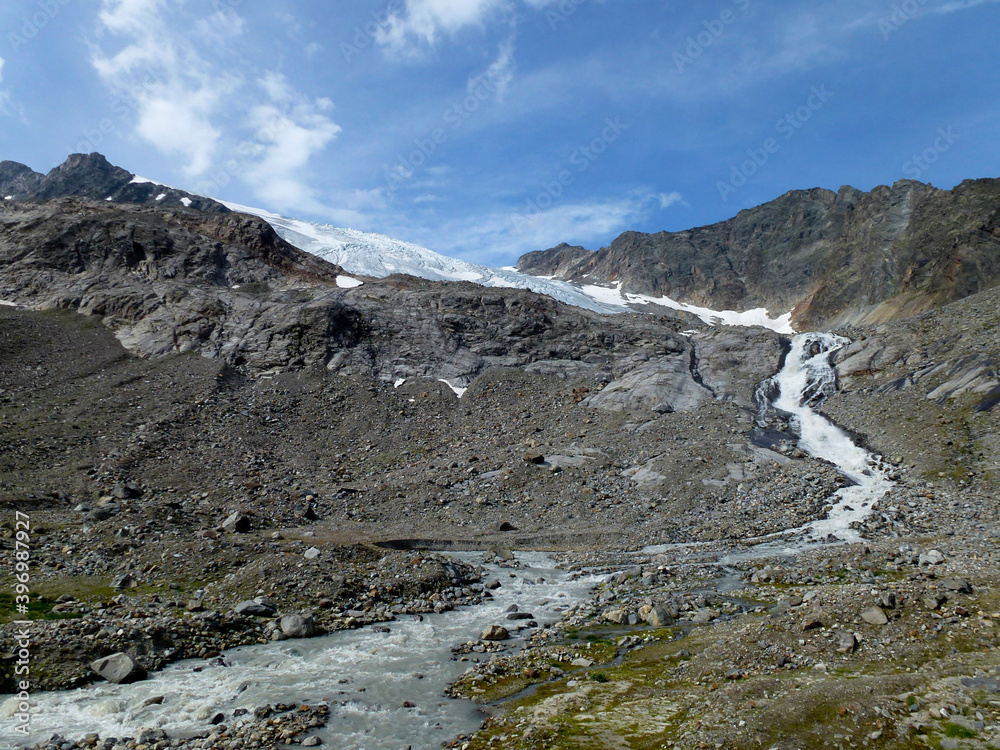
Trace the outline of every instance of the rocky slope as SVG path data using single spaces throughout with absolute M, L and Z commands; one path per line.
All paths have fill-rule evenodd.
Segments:
M 520 258 L 517 269 L 527 273 L 589 283 L 597 281 L 621 282 L 625 291 L 660 296 L 717 309 L 750 309 L 765 307 L 776 313 L 794 309 L 793 321 L 798 330 L 820 330 L 847 322 L 879 322 L 921 312 L 1000 284 L 1000 179 L 966 181 L 949 192 L 908 180 L 866 193 L 846 186 L 835 192 L 819 189 L 792 192 L 722 223 L 681 232 L 650 234 L 627 232 L 596 254 L 564 245 Z

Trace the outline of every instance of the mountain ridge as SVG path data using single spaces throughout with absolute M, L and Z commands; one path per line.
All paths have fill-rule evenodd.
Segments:
M 624 292 L 669 297 L 718 309 L 793 309 L 793 321 L 799 331 L 852 323 L 878 322 L 920 312 L 1000 284 L 1000 181 L 996 179 L 967 180 L 948 191 L 908 179 L 865 192 L 846 186 L 835 192 L 822 188 L 791 191 L 768 203 L 742 211 L 727 221 L 677 232 L 643 233 L 630 230 L 596 253 L 565 245 L 521 256 L 516 267 L 523 272 L 579 283 L 620 282 Z

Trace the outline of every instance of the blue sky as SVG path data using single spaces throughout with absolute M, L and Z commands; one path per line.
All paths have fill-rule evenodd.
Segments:
M 5 0 L 0 6 L 0 155 L 46 172 L 75 151 L 100 151 L 121 167 L 160 182 L 289 215 L 388 234 L 449 254 L 493 265 L 511 264 L 520 254 L 566 241 L 596 249 L 626 230 L 673 231 L 718 221 L 796 188 L 852 186 L 864 189 L 910 177 L 948 188 L 969 177 L 1000 177 L 1000 0 L 771 0 L 718 0 L 690 3 L 643 0 L 268 0 Z

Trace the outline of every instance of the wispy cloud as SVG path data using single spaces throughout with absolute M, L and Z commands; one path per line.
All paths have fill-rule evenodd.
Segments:
M 524 253 L 550 248 L 564 241 L 593 246 L 607 241 L 649 217 L 659 205 L 658 197 L 638 192 L 619 198 L 572 203 L 567 202 L 542 211 L 528 213 L 508 208 L 498 208 L 489 212 L 446 222 L 430 231 L 416 232 L 418 241 L 438 251 L 490 265 L 507 265 Z
M 669 193 L 661 193 L 656 197 L 658 198 L 661 210 L 666 209 L 676 204 L 684 204 L 685 202 L 682 195 L 678 192 L 674 191 Z
M 996 4 L 999 0 L 956 0 L 947 3 L 939 7 L 933 8 L 933 12 L 940 14 L 950 13 L 967 9 L 982 5 L 991 4 Z
M 328 116 L 334 104 L 326 98 L 310 100 L 293 89 L 284 76 L 269 71 L 258 83 L 266 93 L 269 101 L 252 107 L 248 118 L 258 136 L 254 155 L 255 161 L 245 174 L 245 179 L 259 197 L 279 210 L 297 209 L 324 214 L 327 210 L 316 198 L 314 192 L 304 180 L 303 170 L 314 156 L 323 150 L 341 132 L 341 128 Z
M 7 114 L 8 110 L 9 93 L 0 87 L 0 113 Z M 5 62 L 1 56 L 0 58 L 0 85 L 3 81 L 3 70 Z

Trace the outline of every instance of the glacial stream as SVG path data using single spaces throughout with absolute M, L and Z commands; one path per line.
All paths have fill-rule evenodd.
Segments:
M 32 695 L 31 736 L 15 736 L 11 717 L 0 706 L 0 749 L 15 748 L 47 739 L 55 732 L 76 740 L 93 731 L 103 737 L 136 737 L 143 728 L 165 729 L 171 736 L 187 736 L 210 729 L 209 721 L 216 713 L 224 713 L 226 725 L 234 724 L 233 711 L 277 703 L 331 704 L 329 726 L 315 732 L 327 747 L 349 750 L 392 748 L 435 749 L 459 734 L 475 732 L 484 717 L 471 702 L 445 698 L 442 691 L 473 664 L 454 660 L 450 648 L 477 639 L 481 631 L 492 624 L 516 625 L 506 620 L 505 610 L 514 603 L 524 612 L 531 612 L 540 624 L 558 621 L 561 612 L 587 597 L 600 578 L 592 576 L 576 576 L 553 566 L 553 561 L 543 553 L 517 553 L 520 569 L 490 567 L 484 581 L 499 580 L 503 586 L 494 592 L 494 599 L 481 605 L 423 617 L 403 616 L 387 625 L 390 633 L 379 633 L 370 628 L 333 633 L 324 637 L 240 648 L 225 652 L 226 666 L 214 666 L 208 660 L 181 661 L 137 684 L 123 686 L 101 683 L 77 690 Z M 473 564 L 481 561 L 481 554 L 453 554 Z M 161 705 L 144 705 L 148 699 L 163 696 Z

